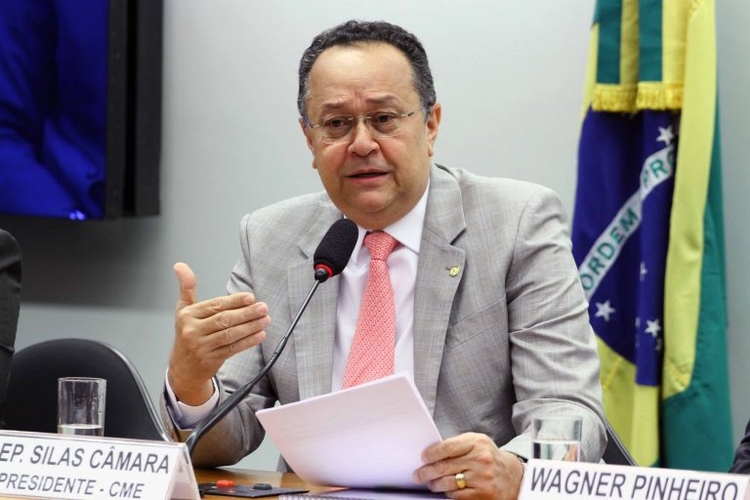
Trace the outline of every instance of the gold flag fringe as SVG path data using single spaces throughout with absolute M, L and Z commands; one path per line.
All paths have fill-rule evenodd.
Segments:
M 644 110 L 680 110 L 682 106 L 683 94 L 683 83 L 653 82 L 641 82 L 637 84 L 595 84 L 592 106 L 593 111 L 628 113 L 634 113 Z

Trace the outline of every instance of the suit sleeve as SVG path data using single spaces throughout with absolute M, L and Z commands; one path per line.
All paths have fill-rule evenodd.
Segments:
M 567 222 L 562 205 L 556 194 L 545 188 L 540 188 L 529 197 L 519 219 L 512 259 L 506 282 L 513 383 L 517 400 L 513 410 L 514 425 L 523 433 L 505 446 L 512 451 L 529 450 L 530 428 L 533 417 L 559 413 L 581 415 L 583 423 L 581 459 L 585 461 L 599 461 L 606 443 L 599 376 L 599 361 L 595 337 L 589 321 L 587 304 L 572 255 Z
M 729 472 L 743 474 L 750 474 L 750 422 L 748 422 L 745 435 L 741 441 L 735 452 L 734 461 Z
M 4 400 L 10 372 L 10 366 L 15 344 L 17 322 L 19 315 L 21 283 L 21 251 L 15 239 L 7 231 L 0 230 L 0 408 Z

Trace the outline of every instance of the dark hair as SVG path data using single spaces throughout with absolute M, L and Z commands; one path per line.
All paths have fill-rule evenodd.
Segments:
M 324 31 L 315 37 L 302 56 L 299 67 L 298 110 L 304 121 L 309 123 L 306 108 L 306 99 L 308 95 L 309 74 L 314 63 L 322 52 L 331 47 L 352 45 L 358 43 L 371 43 L 382 42 L 392 45 L 404 53 L 409 60 L 411 65 L 415 89 L 419 94 L 422 108 L 426 117 L 430 115 L 431 109 L 436 101 L 436 95 L 433 80 L 425 50 L 417 37 L 398 26 L 382 21 L 368 22 L 364 21 L 351 20 Z

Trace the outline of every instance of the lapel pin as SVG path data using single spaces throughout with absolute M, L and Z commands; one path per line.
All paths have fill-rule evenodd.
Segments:
M 460 268 L 457 266 L 452 266 L 454 267 L 446 268 L 448 271 L 448 272 L 451 277 L 456 277 L 460 272 Z

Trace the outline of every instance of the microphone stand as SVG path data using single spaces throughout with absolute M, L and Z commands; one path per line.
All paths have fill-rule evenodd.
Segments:
M 312 287 L 287 331 L 277 345 L 268 362 L 258 374 L 249 382 L 237 390 L 222 403 L 205 419 L 198 425 L 188 437 L 185 442 L 189 454 L 191 455 L 199 439 L 207 432 L 211 429 L 225 416 L 234 408 L 239 404 L 240 400 L 248 395 L 260 379 L 262 379 L 272 367 L 285 347 L 296 325 L 301 317 L 318 286 L 323 282 L 327 280 L 330 276 L 325 270 L 319 269 L 315 271 L 315 281 Z

